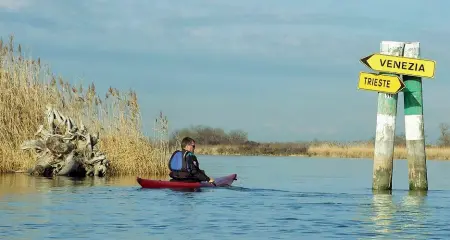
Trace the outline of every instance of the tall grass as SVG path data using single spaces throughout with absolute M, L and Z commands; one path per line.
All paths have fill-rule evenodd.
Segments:
M 341 144 L 343 145 L 321 143 L 323 144 L 309 146 L 308 152 L 310 156 L 330 157 L 347 158 L 373 158 L 374 154 L 374 145 L 370 143 Z M 425 149 L 426 153 L 427 160 L 450 160 L 450 148 L 443 146 L 437 146 L 427 145 Z M 394 148 L 394 159 L 407 159 L 408 154 L 407 149 L 405 145 L 395 145 Z
M 158 175 L 167 174 L 168 145 L 164 143 L 168 135 L 167 129 L 168 125 L 167 119 L 161 113 L 157 128 L 159 139 L 151 139 L 145 136 L 142 132 L 140 109 L 136 93 L 132 90 L 123 93 L 114 88 L 110 87 L 102 99 L 97 92 L 94 83 L 84 86 L 80 84 L 74 86 L 59 76 L 52 74 L 49 67 L 42 64 L 40 60 L 25 56 L 20 45 L 15 45 L 13 36 L 9 36 L 9 42 L 0 41 L 0 172 L 9 172 L 29 169 L 35 162 L 34 156 L 29 153 L 20 150 L 21 143 L 26 140 L 33 139 L 38 126 L 46 122 L 45 110 L 47 105 L 53 107 L 66 116 L 74 119 L 77 124 L 83 123 L 90 132 L 100 132 L 99 150 L 104 152 L 111 163 L 110 168 L 110 174 Z
M 374 154 L 374 147 L 373 143 L 367 142 L 346 143 L 324 142 L 316 143 L 314 142 L 306 143 L 265 143 L 234 145 L 196 145 L 196 153 L 203 155 L 258 155 L 281 156 L 296 156 L 319 157 L 352 158 L 373 158 Z M 450 147 L 440 146 L 436 146 L 426 145 L 426 151 L 427 159 L 432 160 L 450 160 Z M 407 159 L 407 150 L 405 145 L 396 145 L 394 148 L 394 159 Z

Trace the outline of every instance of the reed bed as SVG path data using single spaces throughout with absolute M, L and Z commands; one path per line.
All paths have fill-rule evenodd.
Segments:
M 205 145 L 197 144 L 195 150 L 197 154 L 206 155 L 258 155 L 281 156 L 286 156 L 307 155 L 308 147 L 306 144 L 288 143 L 260 143 L 250 142 L 245 144 L 221 145 Z
M 111 87 L 106 91 L 103 98 L 97 92 L 94 83 L 87 86 L 71 84 L 60 76 L 51 73 L 50 68 L 42 63 L 39 58 L 34 60 L 24 54 L 20 45 L 15 46 L 14 37 L 10 36 L 9 41 L 5 42 L 0 39 L 0 173 L 10 172 L 25 171 L 34 165 L 35 159 L 33 155 L 20 149 L 20 145 L 26 140 L 34 139 L 34 135 L 39 125 L 43 124 L 46 119 L 44 112 L 47 106 L 53 107 L 66 116 L 73 118 L 77 124 L 81 122 L 92 132 L 100 132 L 99 148 L 111 162 L 109 173 L 113 175 L 168 175 L 167 161 L 170 154 L 175 148 L 179 147 L 179 142 L 169 145 L 168 124 L 167 117 L 161 112 L 154 122 L 154 135 L 152 139 L 144 135 L 142 131 L 140 108 L 135 91 L 121 92 Z M 207 155 L 260 155 L 283 156 L 311 156 L 353 158 L 373 158 L 373 143 L 307 143 L 260 143 L 248 141 L 240 144 L 233 144 L 197 145 L 196 153 Z M 427 159 L 450 160 L 450 147 L 426 146 Z M 395 146 L 394 159 L 405 159 L 407 155 L 406 146 Z M 238 131 L 231 135 L 238 140 L 246 139 L 246 135 Z
M 322 143 L 318 144 L 298 143 L 274 143 L 270 144 L 255 144 L 251 146 L 239 145 L 200 145 L 196 146 L 196 153 L 202 155 L 248 155 L 289 156 L 325 157 L 344 158 L 373 158 L 374 150 L 374 145 L 368 143 L 350 144 Z M 429 144 L 426 148 L 427 159 L 432 160 L 450 160 L 450 147 L 429 146 Z M 404 145 L 400 145 L 394 147 L 394 159 L 407 159 L 407 150 Z
M 314 156 L 326 157 L 349 158 L 373 158 L 374 154 L 374 145 L 372 144 L 341 145 L 341 146 L 329 144 L 323 144 L 315 146 L 311 146 L 308 150 L 309 155 Z M 450 147 L 443 147 L 427 145 L 425 149 L 428 160 L 450 160 Z M 399 145 L 394 147 L 394 159 L 407 159 L 407 149 L 405 145 Z
M 14 37 L 10 35 L 9 42 L 0 41 L 0 173 L 20 171 L 25 171 L 34 165 L 35 160 L 33 155 L 20 149 L 23 141 L 33 139 L 38 126 L 45 123 L 45 110 L 47 105 L 53 107 L 66 116 L 73 118 L 78 125 L 81 121 L 91 132 L 100 132 L 99 149 L 103 151 L 111 162 L 109 173 L 115 175 L 129 174 L 138 175 L 163 175 L 168 173 L 167 164 L 169 151 L 168 146 L 168 120 L 162 113 L 155 121 L 156 125 L 157 139 L 151 139 L 145 136 L 141 130 L 141 116 L 136 93 L 131 90 L 127 92 L 121 92 L 110 86 L 103 98 L 97 93 L 94 83 L 84 86 L 80 84 L 73 85 L 61 77 L 51 73 L 50 68 L 44 65 L 40 60 L 25 56 L 20 45 L 16 46 L 14 42 Z

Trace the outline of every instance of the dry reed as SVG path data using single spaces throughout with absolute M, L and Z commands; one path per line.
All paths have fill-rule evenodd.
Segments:
M 20 170 L 26 170 L 34 165 L 35 160 L 33 156 L 20 150 L 21 143 L 32 138 L 39 125 L 45 122 L 45 106 L 50 105 L 65 115 L 74 119 L 77 123 L 81 121 L 87 126 L 90 131 L 100 133 L 99 147 L 111 162 L 111 168 L 110 173 L 114 175 L 130 174 L 139 175 L 160 175 L 167 174 L 167 158 L 168 152 L 165 135 L 168 136 L 167 127 L 168 123 L 166 118 L 161 114 L 157 120 L 158 126 L 159 139 L 150 139 L 141 132 L 141 117 L 137 97 L 134 91 L 123 93 L 110 86 L 104 98 L 98 96 L 94 82 L 86 87 L 80 85 L 72 85 L 61 77 L 56 76 L 50 72 L 50 68 L 43 65 L 39 59 L 35 60 L 25 56 L 20 45 L 16 47 L 14 43 L 14 37 L 10 36 L 8 44 L 0 40 L 0 161 L 0 172 L 12 172 Z
M 322 157 L 345 158 L 373 158 L 374 150 L 374 145 L 369 143 L 349 144 L 344 144 L 326 143 L 314 144 L 302 143 L 298 144 L 298 148 L 293 147 L 293 143 L 286 144 L 282 143 L 267 145 L 258 145 L 245 148 L 238 145 L 200 145 L 196 146 L 196 153 L 202 155 L 259 155 L 282 156 L 295 156 Z M 432 160 L 450 160 L 450 147 L 428 146 L 427 145 L 426 150 L 427 159 Z M 407 159 L 407 150 L 405 146 L 395 146 L 394 151 L 394 159 Z M 292 150 L 294 149 L 298 149 L 298 151 Z
M 155 121 L 155 132 L 154 139 L 147 138 L 141 131 L 141 117 L 137 97 L 134 91 L 122 93 L 110 86 L 104 98 L 100 98 L 93 83 L 86 88 L 81 85 L 72 85 L 67 81 L 51 73 L 49 68 L 41 63 L 40 59 L 35 60 L 25 56 L 20 45 L 16 47 L 12 35 L 7 44 L 0 39 L 0 173 L 26 170 L 34 165 L 35 159 L 29 152 L 20 151 L 20 146 L 23 141 L 33 139 L 37 127 L 45 121 L 44 111 L 46 106 L 50 105 L 65 115 L 71 117 L 77 122 L 82 121 L 90 131 L 98 131 L 100 135 L 99 147 L 106 155 L 111 162 L 110 173 L 114 175 L 164 175 L 168 173 L 167 165 L 168 155 L 172 152 L 169 146 L 167 118 L 161 113 Z M 313 156 L 355 158 L 373 158 L 373 144 L 346 144 L 324 143 L 319 144 L 301 143 L 257 143 L 253 144 L 203 146 L 199 145 L 196 150 L 197 154 L 220 155 L 265 155 L 288 156 Z M 426 146 L 427 159 L 450 160 L 450 148 Z M 396 146 L 394 154 L 395 159 L 405 159 L 407 154 L 405 146 Z

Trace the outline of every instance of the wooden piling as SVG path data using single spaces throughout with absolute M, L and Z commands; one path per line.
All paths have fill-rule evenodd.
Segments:
M 378 101 L 377 116 L 376 131 L 374 155 L 373 172 L 373 177 L 372 190 L 392 190 L 393 157 L 394 153 L 394 142 L 396 122 L 398 94 L 388 94 L 379 92 L 378 95 Z M 404 42 L 386 41 L 382 41 L 380 45 L 380 53 L 383 54 L 397 56 L 403 56 Z
M 405 132 L 407 153 L 408 167 L 409 189 L 412 190 L 428 190 L 427 172 L 425 146 L 424 130 L 423 107 L 422 78 L 413 76 L 403 75 L 403 80 L 405 84 L 404 93 Z M 419 58 L 420 54 L 420 46 L 419 42 L 405 43 L 404 54 L 402 56 L 412 58 Z

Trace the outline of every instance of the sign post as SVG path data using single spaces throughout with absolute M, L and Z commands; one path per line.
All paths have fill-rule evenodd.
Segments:
M 398 76 L 394 75 L 377 74 L 364 72 L 360 72 L 359 77 L 358 85 L 358 89 L 362 89 L 372 91 L 382 92 L 390 94 L 395 94 L 402 90 L 405 86 L 402 80 Z
M 420 59 L 409 57 L 391 56 L 387 54 L 372 54 L 360 60 L 360 61 L 369 68 L 376 71 L 405 75 L 421 77 L 434 78 L 436 61 Z
M 407 151 L 409 187 L 410 190 L 428 190 L 423 114 L 422 77 L 429 78 L 434 78 L 436 62 L 432 60 L 419 59 L 420 48 L 418 42 L 409 43 L 392 41 L 382 41 L 380 45 L 380 53 L 375 53 L 360 59 L 361 63 L 378 73 L 359 72 L 358 89 L 378 92 L 378 101 L 376 131 L 374 155 L 372 190 L 392 190 L 393 157 L 394 151 L 394 142 L 396 123 L 398 92 L 404 91 L 405 128 Z

